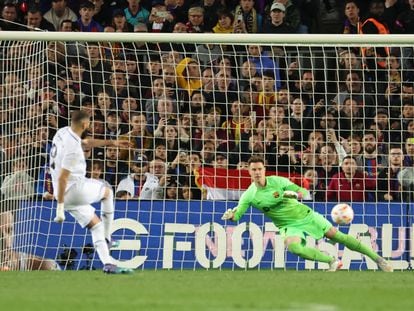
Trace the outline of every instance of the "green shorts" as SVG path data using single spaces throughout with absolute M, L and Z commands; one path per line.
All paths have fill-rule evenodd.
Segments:
M 325 234 L 333 225 L 324 217 L 320 214 L 316 212 L 311 212 L 307 217 L 302 220 L 285 226 L 279 229 L 284 240 L 288 237 L 300 237 L 304 243 L 307 235 L 311 236 L 317 240 L 321 239 Z

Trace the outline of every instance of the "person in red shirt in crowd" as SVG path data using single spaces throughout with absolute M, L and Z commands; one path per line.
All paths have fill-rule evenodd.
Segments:
M 326 195 L 327 201 L 344 202 L 353 202 L 357 201 L 361 202 L 365 201 L 365 194 L 367 190 L 372 190 L 376 189 L 376 179 L 367 177 L 366 178 L 365 174 L 357 170 L 357 162 L 355 158 L 351 156 L 346 156 L 343 160 L 341 167 L 341 172 L 334 175 L 329 184 Z

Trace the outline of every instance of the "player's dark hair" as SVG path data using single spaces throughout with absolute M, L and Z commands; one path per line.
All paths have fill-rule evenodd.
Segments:
M 72 123 L 76 124 L 80 124 L 81 122 L 85 120 L 89 120 L 90 118 L 89 114 L 86 111 L 82 110 L 76 110 L 72 112 L 71 119 Z
M 255 155 L 251 157 L 250 158 L 248 161 L 249 166 L 252 163 L 262 163 L 264 165 L 265 163 L 264 158 L 261 156 Z

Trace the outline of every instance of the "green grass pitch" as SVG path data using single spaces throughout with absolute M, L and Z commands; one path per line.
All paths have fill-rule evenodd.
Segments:
M 258 310 L 262 311 L 279 310 L 299 311 L 380 310 L 414 310 L 414 272 L 409 271 L 389 273 L 366 271 L 341 271 L 334 273 L 318 271 L 272 271 L 268 270 L 232 271 L 203 270 L 193 271 L 158 271 L 138 271 L 131 275 L 105 275 L 100 271 L 32 272 L 0 272 L 0 311 L 20 310 L 46 310 L 60 311 L 69 310 L 73 311 L 86 310 L 96 311 L 109 310 L 114 311 L 129 310 L 150 311 L 154 310 L 179 311 L 203 311 Z

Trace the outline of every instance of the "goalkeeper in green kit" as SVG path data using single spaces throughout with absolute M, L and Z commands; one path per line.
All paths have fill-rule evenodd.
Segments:
M 222 219 L 227 220 L 238 221 L 250 206 L 252 206 L 262 211 L 280 230 L 281 234 L 284 239 L 285 245 L 289 251 L 305 259 L 328 263 L 329 267 L 328 271 L 336 271 L 342 267 L 341 261 L 334 257 L 322 252 L 316 248 L 308 247 L 305 244 L 305 236 L 309 235 L 316 239 L 320 239 L 325 236 L 334 242 L 340 243 L 352 250 L 366 255 L 377 263 L 380 269 L 387 272 L 392 272 L 393 268 L 387 261 L 371 249 L 353 237 L 337 230 L 328 220 L 318 213 L 313 211 L 310 207 L 297 201 L 303 196 L 307 194 L 307 190 L 293 183 L 287 178 L 276 176 L 265 176 L 266 170 L 264 164 L 264 160 L 260 157 L 254 156 L 249 159 L 249 173 L 253 182 L 241 197 L 237 206 L 233 209 L 229 209 L 223 214 Z

